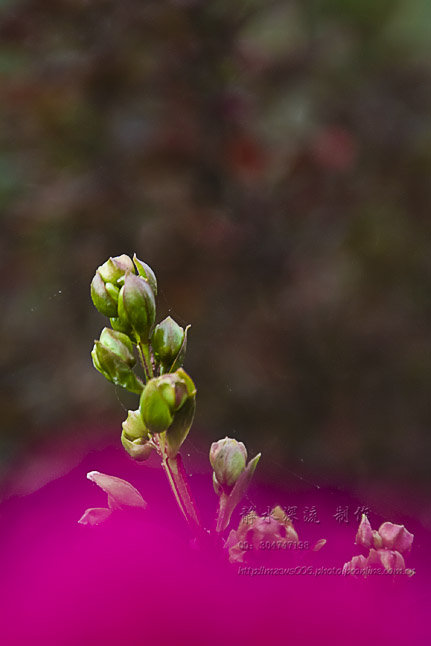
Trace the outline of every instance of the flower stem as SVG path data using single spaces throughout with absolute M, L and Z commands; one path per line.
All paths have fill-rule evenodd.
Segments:
M 149 347 L 148 344 L 139 343 L 138 348 L 141 360 L 142 366 L 143 366 L 147 381 L 148 380 L 154 377 L 153 372 L 149 351 Z
M 185 518 L 194 531 L 198 530 L 199 534 L 202 532 L 202 526 L 198 515 L 197 508 L 188 483 L 186 473 L 182 461 L 181 455 L 177 454 L 174 458 L 170 458 L 163 454 L 162 465 L 167 476 L 170 485 L 180 509 Z
M 222 531 L 223 525 L 224 516 L 227 503 L 229 496 L 224 492 L 222 492 L 219 498 L 219 502 L 216 519 L 216 532 L 218 533 Z

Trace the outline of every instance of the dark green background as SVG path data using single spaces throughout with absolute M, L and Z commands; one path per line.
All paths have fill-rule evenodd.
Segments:
M 244 440 L 252 452 L 264 450 L 262 469 L 271 474 L 293 471 L 339 487 L 381 481 L 418 488 L 429 485 L 430 464 L 431 314 L 430 200 L 431 196 L 431 4 L 426 0 L 262 0 L 214 1 L 27 0 L 0 2 L 0 73 L 1 345 L 1 473 L 5 476 L 26 456 L 74 437 L 79 442 L 103 441 L 103 428 L 114 438 L 125 415 L 120 404 L 133 406 L 134 400 L 114 390 L 91 366 L 89 352 L 104 323 L 89 301 L 89 284 L 95 269 L 109 255 L 135 252 L 155 269 L 160 284 L 159 319 L 169 312 L 182 324 L 192 323 L 186 366 L 198 385 L 198 409 L 192 442 L 199 452 L 226 434 Z

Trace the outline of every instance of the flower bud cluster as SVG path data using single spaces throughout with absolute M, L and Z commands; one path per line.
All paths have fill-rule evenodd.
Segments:
M 157 292 L 157 281 L 153 270 L 134 255 L 133 260 L 128 256 L 124 254 L 109 259 L 98 268 L 91 284 L 91 297 L 97 310 L 111 319 L 112 328 L 132 336 L 138 340 L 147 342 L 151 331 L 154 325 L 156 312 L 155 299 Z
M 109 318 L 112 328 L 104 328 L 91 353 L 94 367 L 111 382 L 141 396 L 139 409 L 128 412 L 128 416 L 123 425 L 121 440 L 124 448 L 137 461 L 146 459 L 157 444 L 152 440 L 153 435 L 165 434 L 163 441 L 168 457 L 175 456 L 189 430 L 194 417 L 196 389 L 192 380 L 181 367 L 184 360 L 188 328 L 184 329 L 169 316 L 155 326 L 156 308 L 157 280 L 153 270 L 135 255 L 131 258 L 125 254 L 109 258 L 98 268 L 91 282 L 91 298 L 97 310 Z M 137 355 L 142 360 L 142 375 L 135 374 Z

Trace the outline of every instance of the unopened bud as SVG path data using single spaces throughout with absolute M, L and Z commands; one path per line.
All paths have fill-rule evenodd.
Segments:
M 120 332 L 108 328 L 104 328 L 100 336 L 100 343 L 111 351 L 120 358 L 128 365 L 131 367 L 135 366 L 136 360 L 133 351 L 133 344 L 128 336 Z
M 122 424 L 123 431 L 125 432 L 127 436 L 130 440 L 143 439 L 148 439 L 148 430 L 143 422 L 141 415 L 139 410 L 129 410 L 127 418 Z
M 138 338 L 145 342 L 148 340 L 155 318 L 155 302 L 154 293 L 145 278 L 129 273 L 125 277 L 124 285 L 120 291 L 118 301 L 118 316 L 122 325 L 126 328 L 130 326 Z
M 119 331 L 129 336 L 133 335 L 132 334 L 132 329 L 130 325 L 130 324 L 122 322 L 121 321 L 119 317 L 111 317 L 110 320 L 111 325 L 114 330 Z
M 169 427 L 173 420 L 173 414 L 170 407 L 163 394 L 163 390 L 159 389 L 158 379 L 151 379 L 146 385 L 142 393 L 140 401 L 140 411 L 145 424 L 151 433 L 160 433 L 166 431 Z
M 118 305 L 118 300 L 120 287 L 126 273 L 136 271 L 132 261 L 127 255 L 123 255 L 109 258 L 106 262 L 99 266 L 91 283 L 91 296 L 96 309 L 107 317 L 117 317 Z
M 133 259 L 135 265 L 137 270 L 138 274 L 146 280 L 151 288 L 155 296 L 157 296 L 157 281 L 156 276 L 154 272 L 149 265 L 145 263 L 137 258 L 136 254 L 134 254 Z
M 121 440 L 123 447 L 126 451 L 132 458 L 138 462 L 144 461 L 148 459 L 154 447 L 153 446 L 148 439 L 144 439 L 140 438 L 132 440 L 127 435 L 123 429 Z
M 185 337 L 185 330 L 180 326 L 169 316 L 160 323 L 154 329 L 151 342 L 155 357 L 162 364 L 165 369 L 169 369 L 174 363 L 182 348 Z
M 211 445 L 210 454 L 210 462 L 218 482 L 223 488 L 231 488 L 245 469 L 247 456 L 247 452 L 244 444 L 233 439 L 227 437 Z
M 108 317 L 115 317 L 117 314 L 117 302 L 114 296 L 109 293 L 99 271 L 97 271 L 91 283 L 91 297 L 94 305 L 98 311 Z
M 142 393 L 140 401 L 140 410 L 143 421 L 150 433 L 160 433 L 167 431 L 166 437 L 168 456 L 174 457 L 189 431 L 194 417 L 196 389 L 193 382 L 184 370 L 180 369 L 173 373 L 167 374 L 150 380 Z
M 110 283 L 115 285 L 127 272 L 136 272 L 131 258 L 125 254 L 114 257 L 111 257 L 102 265 L 97 269 L 105 283 Z
M 134 393 L 140 394 L 143 387 L 141 382 L 137 378 L 132 369 L 135 362 L 132 343 L 128 337 L 120 332 L 108 328 L 104 328 L 99 341 L 96 340 L 91 354 L 94 367 L 110 381 L 117 385 L 119 385 Z

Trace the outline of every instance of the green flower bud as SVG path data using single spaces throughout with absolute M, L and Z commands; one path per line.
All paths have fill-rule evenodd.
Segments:
M 146 280 L 150 286 L 155 296 L 157 296 L 157 280 L 154 272 L 151 267 L 142 261 L 137 258 L 136 254 L 134 254 L 133 258 L 138 274 Z
M 108 259 L 106 262 L 99 266 L 91 283 L 91 297 L 97 310 L 106 316 L 110 317 L 117 317 L 117 306 L 121 281 L 124 280 L 124 275 L 128 272 L 134 273 L 135 269 L 132 261 L 127 255 L 123 255 Z
M 140 411 L 144 423 L 151 433 L 160 433 L 167 431 L 166 437 L 168 456 L 173 458 L 177 453 L 179 448 L 187 435 L 192 423 L 194 415 L 196 390 L 193 382 L 183 369 L 179 369 L 175 373 L 167 374 L 149 381 L 145 387 L 140 400 Z
M 136 361 L 133 350 L 133 344 L 128 336 L 120 332 L 104 327 L 100 336 L 100 343 L 109 349 L 131 367 L 135 365 Z
M 121 437 L 121 441 L 124 448 L 129 455 L 135 460 L 139 462 L 148 459 L 154 447 L 150 443 L 149 441 L 141 438 L 139 439 L 131 440 L 123 430 Z
M 139 394 L 142 392 L 143 386 L 142 382 L 136 377 L 132 370 L 135 360 L 132 343 L 128 337 L 120 332 L 105 327 L 98 342 L 96 340 L 91 354 L 94 366 L 102 374 L 110 381 L 115 384 L 123 387 L 132 392 Z
M 169 404 L 163 395 L 163 390 L 159 389 L 158 379 L 152 379 L 146 385 L 142 393 L 140 401 L 140 409 L 143 421 L 151 433 L 162 433 L 169 427 L 173 420 L 173 415 Z
M 121 288 L 118 301 L 118 316 L 122 325 L 125 327 L 130 326 L 138 338 L 144 342 L 148 340 L 155 318 L 155 300 L 153 291 L 146 280 L 139 276 L 129 273 L 125 277 L 124 286 Z
M 134 411 L 129 410 L 127 419 L 122 423 L 122 427 L 123 431 L 130 440 L 144 439 L 145 440 L 149 439 L 148 430 L 143 422 L 139 409 Z
M 105 263 L 98 268 L 98 270 L 104 282 L 107 283 L 116 284 L 118 280 L 122 278 L 127 272 L 135 273 L 135 269 L 131 258 L 125 254 L 114 257 L 110 257 Z
M 117 315 L 117 303 L 115 299 L 108 291 L 99 271 L 97 271 L 91 283 L 91 297 L 94 305 L 99 312 L 108 317 L 113 317 Z
M 180 326 L 169 316 L 156 326 L 152 334 L 151 343 L 155 357 L 167 370 L 173 365 L 182 348 L 185 337 L 185 330 Z
M 244 444 L 233 439 L 227 437 L 212 444 L 211 446 L 209 459 L 215 474 L 215 477 L 218 483 L 222 488 L 229 489 L 233 486 L 245 469 L 247 457 L 247 452 Z
M 118 317 L 111 317 L 110 320 L 111 325 L 114 330 L 119 331 L 129 336 L 132 334 L 132 329 L 130 325 L 128 324 L 123 324 Z

